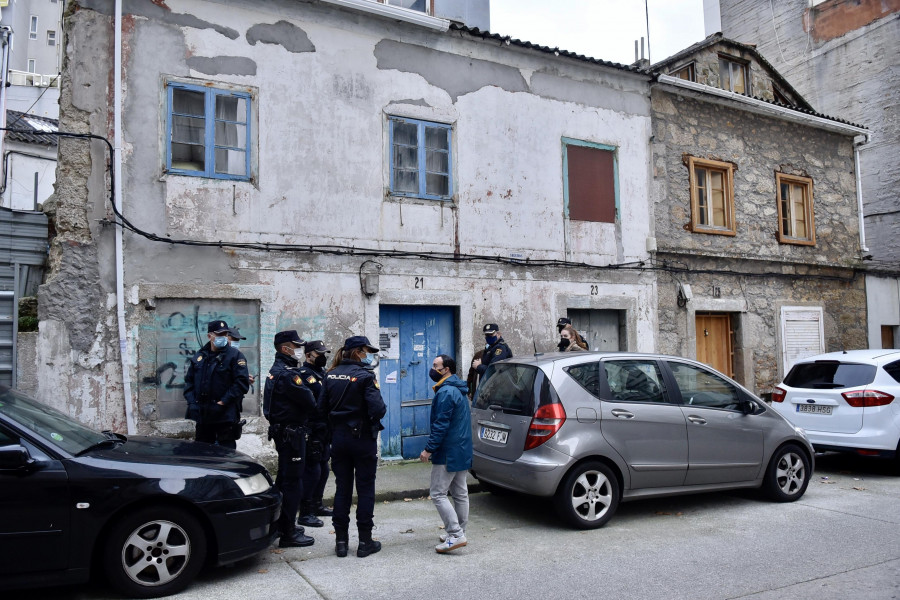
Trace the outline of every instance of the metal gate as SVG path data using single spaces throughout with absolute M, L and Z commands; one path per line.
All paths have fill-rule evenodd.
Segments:
M 42 280 L 48 245 L 48 219 L 43 213 L 0 208 L 0 384 L 15 387 L 17 378 L 16 365 L 18 322 L 18 298 L 35 294 Z
M 434 395 L 428 374 L 434 357 L 442 353 L 456 357 L 456 311 L 455 307 L 431 306 L 401 306 L 383 305 L 380 309 L 380 347 L 384 350 L 381 355 L 379 378 L 382 394 L 388 410 L 383 422 L 385 429 L 382 433 L 382 457 L 387 458 L 415 458 L 423 450 L 430 431 L 430 404 Z

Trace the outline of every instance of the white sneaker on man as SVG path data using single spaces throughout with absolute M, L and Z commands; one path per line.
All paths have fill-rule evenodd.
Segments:
M 447 553 L 467 545 L 467 541 L 464 535 L 458 536 L 460 537 L 449 536 L 440 544 L 435 547 L 436 553 Z

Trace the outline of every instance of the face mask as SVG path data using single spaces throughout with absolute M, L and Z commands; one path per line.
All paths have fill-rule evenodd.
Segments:
M 318 356 L 314 359 L 313 363 L 315 367 L 321 368 L 325 367 L 327 363 L 327 356 L 323 354 L 323 355 Z
M 439 382 L 444 376 L 440 372 L 433 368 L 429 370 L 429 376 L 431 380 L 435 382 Z
M 495 336 L 485 336 L 485 339 L 488 345 L 492 345 L 498 341 L 498 337 L 494 335 Z
M 305 358 L 305 354 L 302 349 L 294 349 L 293 355 L 295 359 L 302 362 Z
M 240 342 L 236 340 L 235 341 L 231 341 L 230 344 L 233 348 L 238 349 L 240 348 Z
M 360 361 L 362 364 L 371 365 L 373 362 L 374 358 L 372 354 L 366 353 L 361 359 L 360 357 Z
M 228 340 L 227 336 L 217 336 L 213 338 L 213 344 L 215 347 L 220 349 L 226 347 L 228 344 Z

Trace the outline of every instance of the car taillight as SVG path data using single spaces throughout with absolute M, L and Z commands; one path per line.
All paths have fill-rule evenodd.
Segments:
M 786 396 L 786 390 L 779 387 L 776 387 L 772 393 L 771 398 L 772 402 L 776 402 L 779 403 L 783 402 Z
M 544 405 L 539 407 L 531 421 L 524 445 L 524 450 L 529 450 L 539 446 L 551 438 L 562 426 L 566 419 L 566 414 L 562 404 L 558 403 Z
M 845 392 L 841 394 L 848 404 L 853 407 L 874 407 L 888 405 L 894 400 L 894 396 L 886 393 L 875 390 L 861 390 L 859 391 Z

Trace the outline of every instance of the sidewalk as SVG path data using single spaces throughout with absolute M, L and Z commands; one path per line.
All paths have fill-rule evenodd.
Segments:
M 401 500 L 405 498 L 420 498 L 429 496 L 431 463 L 423 463 L 417 460 L 380 462 L 377 470 L 375 486 L 375 495 L 376 501 L 388 501 Z M 330 473 L 324 493 L 324 503 L 328 506 L 332 505 L 335 491 L 334 474 Z M 467 480 L 469 492 L 474 493 L 481 491 L 480 484 L 469 474 Z

